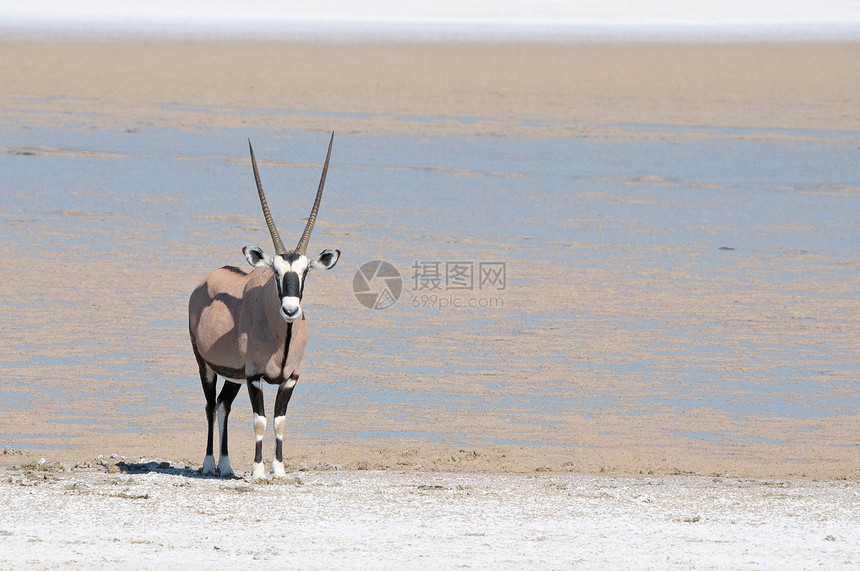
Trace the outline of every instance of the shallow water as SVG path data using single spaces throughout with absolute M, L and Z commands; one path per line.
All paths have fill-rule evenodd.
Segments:
M 323 292 L 305 300 L 313 335 L 291 412 L 304 433 L 324 438 L 406 437 L 440 441 L 562 446 L 582 446 L 566 419 L 711 411 L 731 418 L 810 419 L 860 413 L 857 342 L 860 241 L 860 133 L 672 128 L 637 125 L 597 126 L 570 140 L 405 135 L 336 136 L 326 196 L 311 248 L 339 247 L 345 255 L 332 273 L 313 278 Z M 245 129 L 187 130 L 158 128 L 124 131 L 6 124 L 0 128 L 2 187 L 0 250 L 5 268 L 29 267 L 0 287 L 2 333 L 0 410 L 52 408 L 56 424 L 73 425 L 105 405 L 129 423 L 106 420 L 105 431 L 163 430 L 145 416 L 203 408 L 184 320 L 188 292 L 209 270 L 223 264 L 244 264 L 239 249 L 248 243 L 269 247 L 247 160 L 247 139 L 252 139 L 271 207 L 282 234 L 297 235 L 312 199 L 327 141 L 326 134 Z M 508 282 L 503 290 L 419 290 L 412 267 L 415 262 L 505 262 Z M 400 270 L 405 292 L 394 306 L 381 312 L 364 309 L 351 294 L 354 270 L 371 259 L 387 260 Z M 672 435 L 706 441 L 781 442 L 769 434 L 665 427 Z M 440 300 L 500 299 L 502 308 L 439 308 Z M 52 443 L 34 434 L 0 438 L 0 444 L 40 446 Z

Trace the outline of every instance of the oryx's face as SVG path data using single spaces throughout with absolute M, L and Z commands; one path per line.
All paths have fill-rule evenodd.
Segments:
M 302 312 L 301 303 L 306 277 L 310 269 L 319 267 L 326 269 L 333 268 L 340 256 L 340 250 L 326 249 L 315 258 L 309 259 L 304 255 L 293 252 L 277 254 L 272 259 L 258 247 L 245 247 L 243 251 L 249 263 L 256 267 L 267 267 L 274 273 L 273 277 L 277 286 L 280 305 L 279 311 L 282 318 L 289 323 L 293 322 L 301 318 Z

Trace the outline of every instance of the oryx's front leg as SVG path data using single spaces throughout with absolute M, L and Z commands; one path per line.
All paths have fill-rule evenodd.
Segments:
M 286 424 L 286 410 L 294 388 L 298 379 L 298 375 L 293 374 L 287 381 L 279 385 L 278 392 L 276 397 L 274 417 L 275 440 L 275 457 L 272 463 L 272 472 L 275 477 L 285 477 L 286 474 L 283 462 L 283 443 Z
M 230 464 L 228 453 L 228 427 L 227 423 L 233 402 L 241 387 L 239 383 L 233 382 L 226 379 L 218 398 L 217 408 L 220 438 L 220 456 L 218 466 L 219 473 L 222 478 L 231 478 L 235 476 L 234 472 Z
M 261 384 L 261 379 L 258 379 L 248 382 L 248 391 L 254 414 L 255 448 L 255 455 L 252 472 L 252 478 L 256 479 L 261 478 L 266 478 L 262 454 L 262 446 L 267 422 L 264 407 L 264 399 Z

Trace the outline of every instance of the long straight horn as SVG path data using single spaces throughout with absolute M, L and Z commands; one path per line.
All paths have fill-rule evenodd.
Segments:
M 271 215 L 262 186 L 253 150 L 249 139 L 249 146 L 253 170 L 259 197 L 266 222 L 272 238 L 276 254 L 285 254 L 286 250 L 280 237 Z
M 295 252 L 304 256 L 315 223 L 320 204 L 324 186 L 333 142 L 334 132 L 332 132 L 325 161 L 322 172 L 321 178 L 315 200 L 304 231 L 296 247 Z

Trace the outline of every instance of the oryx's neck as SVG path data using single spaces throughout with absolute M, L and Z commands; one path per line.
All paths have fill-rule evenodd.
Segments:
M 269 277 L 262 286 L 260 293 L 264 299 L 260 300 L 265 309 L 259 318 L 265 322 L 264 326 L 267 334 L 258 336 L 258 342 L 267 346 L 257 346 L 258 352 L 254 352 L 262 357 L 254 368 L 258 374 L 262 374 L 268 382 L 282 382 L 298 371 L 303 356 L 307 338 L 307 326 L 303 316 L 298 320 L 289 324 L 280 314 L 280 301 L 275 275 L 269 271 Z

